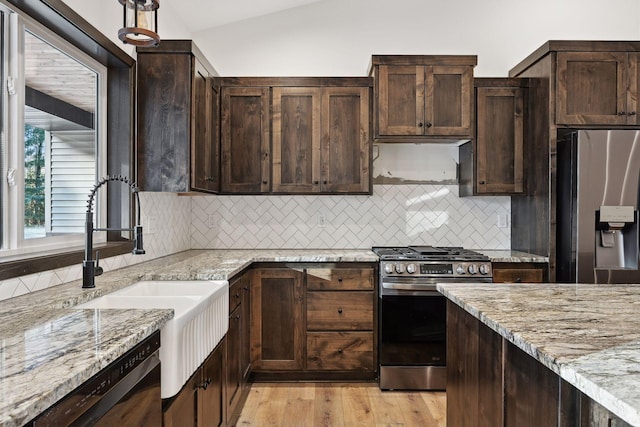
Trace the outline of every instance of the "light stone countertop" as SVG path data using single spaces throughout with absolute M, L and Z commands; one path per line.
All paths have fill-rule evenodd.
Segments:
M 640 427 L 640 285 L 542 284 L 452 284 L 438 284 L 438 290 L 448 298 L 515 345 L 533 357 L 582 392 L 631 425 Z
M 548 263 L 548 257 L 512 250 L 494 250 L 474 249 L 474 250 L 487 256 L 491 259 L 492 262 L 515 263 Z
M 227 280 L 254 262 L 378 262 L 377 256 L 369 250 L 190 250 L 106 273 L 96 278 L 96 289 L 82 289 L 80 280 L 9 299 L 0 301 L 0 426 L 21 426 L 42 412 L 165 324 L 173 317 L 173 310 L 76 310 L 73 306 L 130 285 L 140 280 Z

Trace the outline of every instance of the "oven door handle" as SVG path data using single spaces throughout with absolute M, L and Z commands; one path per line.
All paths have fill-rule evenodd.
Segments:
M 412 289 L 401 288 L 399 289 L 395 287 L 386 287 L 382 286 L 380 292 L 381 296 L 434 296 L 438 296 L 442 297 L 443 295 L 439 293 L 434 284 L 433 288 Z

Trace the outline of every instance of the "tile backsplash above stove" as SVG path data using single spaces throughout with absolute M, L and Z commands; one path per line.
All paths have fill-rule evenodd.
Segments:
M 458 246 L 481 249 L 510 249 L 510 198 L 503 196 L 459 198 L 457 185 L 374 185 L 373 196 L 217 196 L 192 198 L 191 244 L 193 249 L 218 248 L 242 249 L 259 248 L 364 248 L 380 245 L 396 245 L 425 244 L 437 246 Z

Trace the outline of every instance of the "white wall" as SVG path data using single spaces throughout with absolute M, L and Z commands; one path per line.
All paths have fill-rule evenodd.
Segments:
M 633 0 L 426 0 L 325 0 L 313 4 L 196 33 L 192 37 L 222 76 L 366 76 L 371 54 L 478 54 L 478 64 L 475 76 L 506 76 L 509 70 L 546 41 L 551 39 L 636 40 L 640 38 L 640 2 Z

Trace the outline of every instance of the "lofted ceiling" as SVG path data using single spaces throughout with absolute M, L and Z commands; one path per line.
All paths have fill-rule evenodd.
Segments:
M 203 31 L 209 28 L 270 14 L 318 2 L 324 0 L 161 0 L 159 12 L 162 12 L 162 4 L 169 4 L 182 20 L 193 32 Z

